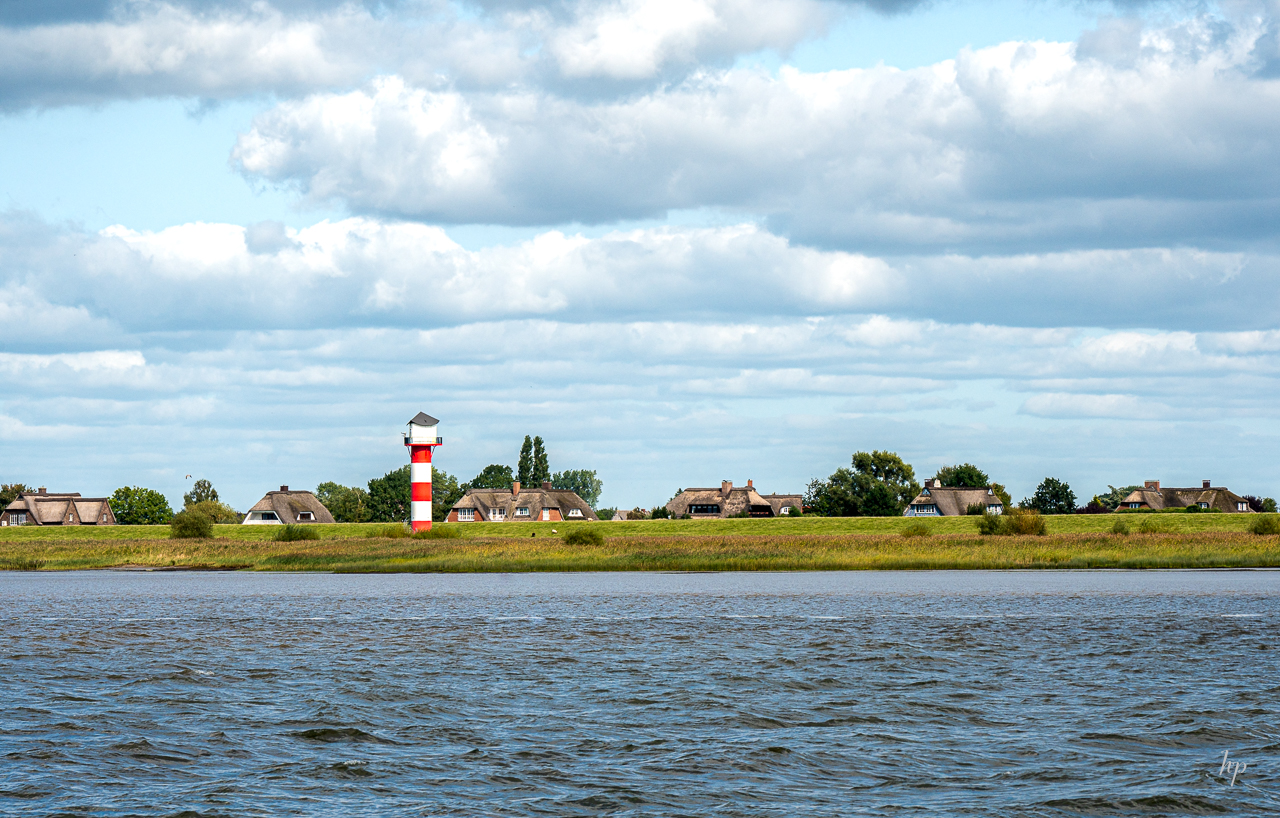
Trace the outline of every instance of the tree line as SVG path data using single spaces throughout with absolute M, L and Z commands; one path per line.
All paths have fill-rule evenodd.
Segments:
M 815 479 L 808 484 L 804 500 L 805 512 L 822 516 L 901 516 L 908 505 L 921 491 L 913 468 L 893 451 L 854 452 L 850 468 L 839 468 L 827 479 Z M 1104 513 L 1115 511 L 1127 495 L 1143 486 L 1109 487 L 1106 493 L 1096 495 L 1083 507 L 1077 507 L 1077 496 L 1066 481 L 1046 476 L 1031 496 L 1018 503 L 1018 508 L 1035 510 L 1042 514 Z M 990 488 L 1007 510 L 1014 507 L 1011 496 L 1003 485 L 991 481 L 989 475 L 973 464 L 964 463 L 940 468 L 935 475 L 943 487 Z M 1275 499 L 1242 495 L 1254 512 L 1276 512 Z M 968 513 L 981 514 L 986 508 L 976 503 Z

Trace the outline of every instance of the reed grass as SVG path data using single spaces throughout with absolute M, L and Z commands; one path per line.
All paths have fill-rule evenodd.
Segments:
M 1133 534 L 1071 533 L 1030 536 L 981 537 L 977 532 L 950 534 L 935 531 L 929 537 L 906 537 L 899 534 L 704 534 L 679 537 L 631 535 L 606 537 L 602 544 L 568 545 L 558 537 L 476 536 L 456 539 L 368 538 L 361 536 L 293 542 L 249 541 L 225 538 L 185 541 L 166 539 L 46 540 L 0 541 L 0 570 L 46 570 L 125 567 L 169 569 L 236 569 L 285 571 L 390 572 L 664 571 L 746 571 L 842 570 L 1238 568 L 1280 567 L 1280 537 L 1237 532 Z

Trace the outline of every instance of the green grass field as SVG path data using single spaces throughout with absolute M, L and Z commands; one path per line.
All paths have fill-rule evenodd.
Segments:
M 131 566 L 165 568 L 232 568 L 257 570 L 408 571 L 811 570 L 919 569 L 1280 567 L 1280 537 L 1246 533 L 1252 515 L 1154 514 L 1162 532 L 1124 537 L 1109 534 L 1115 515 L 1078 515 L 1048 518 L 1048 537 L 979 537 L 972 517 L 928 520 L 931 537 L 907 537 L 897 533 L 914 521 L 903 518 L 831 518 L 644 521 L 609 523 L 488 523 L 447 525 L 462 535 L 457 539 L 394 539 L 368 536 L 386 529 L 382 524 L 317 525 L 321 540 L 275 543 L 275 526 L 217 526 L 210 540 L 169 540 L 167 526 L 61 527 L 0 527 L 0 570 L 51 570 Z M 576 527 L 592 527 L 606 535 L 602 546 L 566 546 L 560 536 Z M 1126 517 L 1135 530 L 1141 518 Z

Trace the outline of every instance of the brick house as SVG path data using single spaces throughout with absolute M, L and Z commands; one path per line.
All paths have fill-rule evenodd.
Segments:
M 20 493 L 0 514 L 0 526 L 32 524 L 37 525 L 117 525 L 116 519 L 110 507 L 108 498 L 84 498 L 78 493 L 48 493 L 46 488 L 40 487 L 37 491 Z
M 450 522 L 477 522 L 566 521 L 599 520 L 595 513 L 586 502 L 572 490 L 552 488 L 551 482 L 543 482 L 540 488 L 531 489 L 523 487 L 517 480 L 510 489 L 468 489 L 465 494 L 450 510 L 446 519 Z
M 1253 513 L 1249 503 L 1242 497 L 1223 487 L 1211 487 L 1211 480 L 1203 480 L 1201 488 L 1162 488 L 1159 480 L 1145 481 L 1143 489 L 1133 491 L 1120 503 L 1118 510 L 1185 508 L 1194 505 L 1204 509 L 1214 509 L 1227 513 Z

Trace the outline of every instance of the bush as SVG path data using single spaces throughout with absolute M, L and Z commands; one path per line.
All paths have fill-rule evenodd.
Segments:
M 1111 513 L 1112 509 L 1101 503 L 1100 503 L 1096 497 L 1085 506 L 1076 509 L 1076 514 L 1104 514 Z
M 586 546 L 584 545 L 602 546 L 604 543 L 604 536 L 598 529 L 587 527 L 583 527 L 574 529 L 563 536 L 563 542 L 568 545 Z
M 1003 533 L 1003 517 L 997 514 L 984 511 L 977 523 L 977 527 L 980 534 L 985 535 L 997 535 Z
M 1003 518 L 1003 533 L 1019 536 L 1045 536 L 1047 532 L 1047 523 L 1037 510 L 1029 509 L 1015 508 Z
M 1185 507 L 1185 513 L 1200 513 L 1202 510 L 1199 505 L 1195 504 L 1191 504 Z
M 979 516 L 986 513 L 986 503 L 972 503 L 967 506 L 966 511 L 966 516 Z
M 921 521 L 916 521 L 908 525 L 902 529 L 901 534 L 905 537 L 926 537 L 931 535 L 931 530 L 928 525 Z
M 1130 527 L 1123 519 L 1116 519 L 1110 531 L 1117 535 L 1126 536 L 1130 534 Z
M 1163 526 L 1153 517 L 1146 517 L 1141 522 L 1138 529 L 1139 533 L 1144 534 L 1155 534 L 1164 532 Z
M 1275 514 L 1262 514 L 1254 518 L 1251 522 L 1249 527 L 1249 531 L 1254 534 L 1261 535 L 1275 535 L 1280 534 L 1280 518 Z
M 434 526 L 431 529 L 414 532 L 411 536 L 415 539 L 454 539 L 461 538 L 462 534 L 458 528 Z
M 185 510 L 173 516 L 170 522 L 170 538 L 208 538 L 212 536 L 213 521 L 210 517 L 198 511 L 190 510 Z
M 288 542 L 306 540 L 320 540 L 320 534 L 314 527 L 291 524 L 285 524 L 278 529 L 272 539 L 277 542 Z
M 651 519 L 669 519 L 671 516 L 669 509 L 662 505 L 658 505 L 653 508 L 651 514 Z

